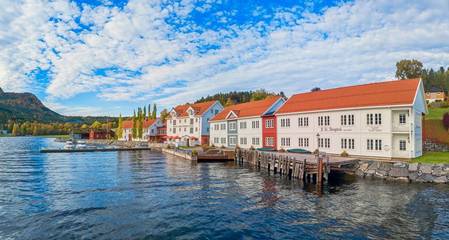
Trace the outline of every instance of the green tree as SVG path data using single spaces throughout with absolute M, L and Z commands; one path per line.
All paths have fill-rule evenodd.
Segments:
M 146 106 L 144 106 L 143 109 L 143 117 L 146 118 L 147 113 Z M 149 108 L 148 110 L 150 110 Z
M 32 135 L 34 136 L 38 136 L 39 134 L 38 124 L 34 124 L 33 129 Z
M 234 105 L 236 103 L 230 98 L 228 98 L 225 104 L 226 108 L 228 106 Z
M 164 124 L 165 122 L 168 118 L 169 117 L 169 113 L 167 109 L 163 109 L 160 114 L 160 116 L 161 120 Z
M 405 59 L 396 63 L 396 78 L 401 79 L 410 79 L 417 78 L 421 77 L 423 65 L 420 61 L 414 59 L 410 60 Z
M 17 123 L 14 123 L 13 125 L 12 132 L 12 136 L 16 136 L 20 135 L 19 131 L 19 127 Z
M 150 103 L 148 106 L 148 119 L 152 119 L 151 105 Z
M 118 133 L 116 134 L 118 139 L 121 139 L 123 136 L 123 123 L 122 116 L 120 113 L 118 121 L 118 126 L 116 131 Z
M 92 130 L 93 129 L 101 129 L 102 128 L 102 124 L 100 122 L 96 121 L 91 125 Z
M 139 108 L 138 115 L 138 117 L 137 122 L 138 120 L 137 130 L 137 134 L 139 139 L 142 139 L 143 133 L 143 119 L 142 110 L 141 112 Z
M 137 126 L 136 128 L 137 122 L 135 109 L 134 111 L 132 121 L 132 137 L 135 138 L 137 137 Z
M 153 108 L 152 117 L 150 118 L 155 119 L 157 118 L 157 108 L 156 104 L 153 104 Z

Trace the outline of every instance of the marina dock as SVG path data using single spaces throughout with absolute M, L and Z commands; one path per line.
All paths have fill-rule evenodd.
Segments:
M 147 151 L 152 149 L 148 147 L 138 147 L 136 148 L 105 148 L 85 149 L 41 149 L 40 152 L 43 153 L 67 153 L 86 152 L 113 152 L 132 151 Z
M 235 161 L 241 164 L 245 162 L 259 169 L 265 169 L 269 172 L 290 178 L 290 179 L 295 178 L 307 182 L 314 182 L 321 186 L 324 181 L 329 181 L 329 173 L 334 172 L 353 173 L 353 169 L 351 166 L 359 160 L 354 158 L 325 155 L 300 154 L 296 153 L 278 152 L 264 152 L 252 150 L 236 149 L 235 154 Z

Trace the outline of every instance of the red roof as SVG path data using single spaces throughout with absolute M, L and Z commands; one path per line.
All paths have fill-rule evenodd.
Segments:
M 325 110 L 351 108 L 380 106 L 397 105 L 409 105 L 413 104 L 416 92 L 420 83 L 420 79 L 410 79 L 408 80 L 397 80 L 345 87 L 298 94 L 292 96 L 276 113 L 286 113 L 301 112 Z
M 143 123 L 143 127 L 144 129 L 149 127 L 155 123 L 156 121 L 156 119 L 145 119 Z M 123 120 L 122 127 L 124 129 L 131 129 L 133 126 L 133 121 L 131 120 L 125 120 L 124 122 Z
M 245 117 L 261 116 L 264 112 L 265 112 L 277 101 L 282 97 L 279 96 L 273 96 L 267 98 L 263 100 L 255 101 L 239 104 L 234 105 L 227 107 L 222 111 L 212 118 L 211 121 L 224 120 L 228 115 L 231 111 L 235 114 L 236 114 L 238 118 Z
M 188 116 L 187 110 L 191 107 L 194 109 L 195 113 L 195 115 L 199 115 L 200 116 L 206 111 L 214 104 L 218 101 L 213 100 L 215 101 L 210 101 L 199 103 L 193 104 L 189 104 L 179 105 L 174 108 L 174 110 L 178 115 L 178 117 L 183 117 Z

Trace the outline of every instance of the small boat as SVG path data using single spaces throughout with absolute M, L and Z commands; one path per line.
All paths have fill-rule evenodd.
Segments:
M 75 147 L 75 146 L 72 141 L 66 141 L 65 146 L 64 144 L 64 149 L 74 149 Z

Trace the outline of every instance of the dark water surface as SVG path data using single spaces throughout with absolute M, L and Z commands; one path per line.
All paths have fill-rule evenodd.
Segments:
M 341 179 L 339 183 L 324 188 L 322 196 L 317 195 L 313 186 L 303 186 L 299 183 L 283 180 L 275 176 L 231 164 L 211 163 L 193 165 L 187 161 L 154 152 L 62 153 L 40 154 L 39 148 L 59 145 L 53 139 L 37 138 L 0 138 L 0 239 L 312 239 L 430 239 L 449 239 L 449 185 L 408 184 L 356 179 Z

